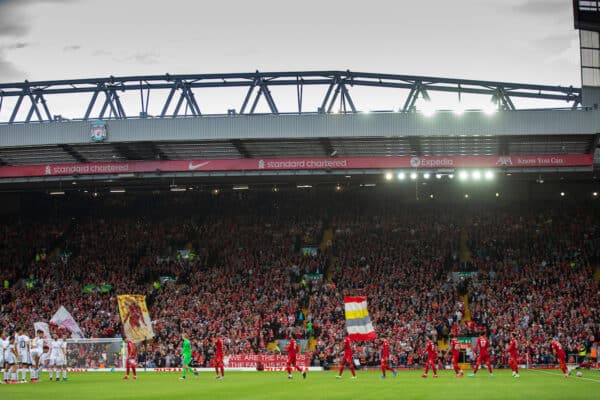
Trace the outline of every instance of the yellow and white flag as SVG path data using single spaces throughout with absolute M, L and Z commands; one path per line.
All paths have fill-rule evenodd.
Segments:
M 369 316 L 367 306 L 367 298 L 364 296 L 346 296 L 344 299 L 345 307 L 346 327 L 347 325 L 348 337 L 353 341 L 370 341 L 376 339 L 376 334 Z

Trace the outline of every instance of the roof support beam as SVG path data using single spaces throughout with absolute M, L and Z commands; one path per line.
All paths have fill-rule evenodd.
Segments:
M 599 148 L 600 148 L 600 133 L 596 134 L 592 141 L 588 150 L 588 153 L 594 154 L 596 149 Z
M 88 160 L 82 155 L 74 149 L 71 145 L 67 144 L 60 144 L 58 147 L 62 148 L 65 152 L 72 156 L 73 158 L 79 162 L 88 162 Z
M 96 101 L 99 93 L 101 93 L 100 92 L 99 88 L 98 90 L 94 91 L 87 108 L 83 118 L 83 120 L 88 120 L 90 116 Z
M 499 155 L 509 155 L 509 142 L 510 136 L 500 136 L 499 141 Z
M 138 160 L 142 159 L 139 154 L 125 143 L 114 143 L 113 146 L 116 152 L 122 157 L 128 160 Z
M 416 136 L 409 136 L 408 139 L 411 149 L 411 153 L 416 156 L 421 156 L 422 154 L 422 149 L 420 141 L 420 138 Z
M 237 139 L 233 139 L 235 140 L 231 140 L 231 144 L 235 147 L 239 154 L 243 156 L 245 158 L 252 158 L 252 155 L 247 149 L 241 140 Z
M 118 92 L 137 91 L 140 101 L 131 104 L 139 104 L 138 109 L 128 112 L 134 116 L 147 117 L 149 112 L 148 99 L 152 91 L 168 92 L 165 102 L 156 112 L 161 118 L 189 115 L 202 116 L 194 91 L 199 88 L 248 88 L 239 114 L 254 114 L 262 96 L 266 100 L 269 113 L 277 115 L 284 112 L 313 113 L 329 113 L 335 111 L 350 113 L 358 112 L 355 101 L 357 96 L 351 96 L 348 85 L 410 91 L 401 109 L 404 113 L 412 111 L 418 98 L 424 98 L 425 89 L 433 98 L 433 92 L 439 92 L 493 96 L 499 106 L 506 110 L 515 110 L 514 98 L 526 98 L 540 100 L 562 100 L 577 108 L 581 103 L 581 88 L 446 78 L 342 71 L 316 71 L 260 72 L 248 73 L 133 76 L 51 81 L 7 83 L 0 84 L 0 98 L 15 97 L 6 111 L 6 101 L 2 106 L 7 123 L 49 121 L 53 119 L 44 100 L 50 95 L 79 95 L 89 92 L 92 96 L 84 115 L 71 115 L 74 120 L 96 118 L 125 119 L 127 115 Z M 284 110 L 275 101 L 271 89 L 276 86 L 295 87 L 297 106 Z M 307 85 L 325 87 L 325 94 L 316 110 L 305 110 L 303 89 Z M 100 91 L 106 96 L 100 106 L 100 113 L 92 116 Z M 21 112 L 22 101 L 26 96 L 31 100 L 31 108 L 25 113 Z M 59 115 L 61 110 L 52 110 Z M 169 112 L 175 107 L 177 112 Z M 392 104 L 388 109 L 396 108 Z
M 255 87 L 258 86 L 259 88 L 248 114 L 254 114 L 260 100 L 261 96 L 265 98 L 266 101 L 271 113 L 275 115 L 279 115 L 279 112 L 273 97 L 268 86 L 266 82 L 262 81 L 250 87 L 248 91 L 240 112 L 241 114 L 245 114 L 246 107 Z
M 334 149 L 332 144 L 329 138 L 325 137 L 323 137 L 319 139 L 320 143 L 324 150 L 326 156 L 334 156 L 335 149 Z
M 148 145 L 153 154 L 155 159 L 167 160 L 169 159 L 168 155 L 158 148 L 158 147 L 155 142 L 148 142 Z
M 257 83 L 257 80 L 254 80 L 249 87 L 247 93 L 243 102 L 240 110 L 240 114 L 244 114 L 246 110 L 248 104 L 252 96 L 252 95 Z
M 325 113 L 328 102 L 332 92 L 335 86 L 335 81 L 332 81 L 329 85 L 324 98 L 323 99 L 321 106 L 318 111 L 320 113 Z
M 513 103 L 506 91 L 503 87 L 499 87 L 496 92 L 496 98 L 499 103 L 504 110 L 516 110 L 516 108 Z
M 13 111 L 9 120 L 8 123 L 11 124 L 15 122 L 16 118 L 17 115 L 23 100 L 24 96 L 22 93 L 18 98 L 16 103 L 13 109 Z
M 179 98 L 176 104 L 175 108 L 171 117 L 175 118 L 180 115 L 189 116 L 188 112 L 194 116 L 200 116 L 201 112 L 192 89 L 192 85 L 188 82 L 177 80 L 169 92 L 162 109 L 160 116 L 162 118 L 166 117 L 174 96 L 179 90 Z M 185 112 L 181 115 L 180 112 L 181 108 L 185 101 Z M 149 97 L 149 92 L 150 88 L 149 87 L 147 97 Z M 147 111 L 147 105 L 146 107 L 146 113 Z

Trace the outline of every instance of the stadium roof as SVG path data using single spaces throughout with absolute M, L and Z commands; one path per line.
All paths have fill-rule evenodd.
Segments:
M 111 179 L 117 170 L 135 174 L 136 179 L 188 178 L 259 177 L 269 180 L 274 176 L 380 174 L 389 169 L 414 167 L 412 159 L 442 158 L 451 160 L 444 164 L 421 163 L 434 169 L 465 165 L 476 167 L 486 156 L 507 157 L 521 156 L 577 159 L 575 163 L 559 161 L 525 161 L 512 172 L 535 174 L 541 172 L 590 173 L 600 165 L 600 110 L 580 107 L 581 89 L 522 84 L 336 71 L 304 72 L 131 77 L 45 82 L 29 82 L 0 85 L 0 100 L 5 100 L 3 115 L 10 115 L 6 123 L 0 125 L 0 183 L 46 182 L 69 179 L 74 175 L 83 180 Z M 218 115 L 201 114 L 194 90 L 238 86 L 247 89 L 240 110 Z M 358 107 L 350 89 L 359 86 L 404 90 L 401 108 L 391 107 L 396 111 L 363 112 Z M 495 105 L 492 113 L 487 110 L 425 110 L 419 107 L 430 102 L 434 93 L 449 93 L 478 95 L 492 100 Z M 72 120 L 51 116 L 47 97 L 77 95 L 92 94 L 83 115 Z M 296 168 L 265 171 L 260 164 L 265 159 L 298 159 L 319 159 L 323 168 Z M 295 112 L 283 112 L 271 92 L 271 87 L 289 86 L 298 89 L 293 97 L 298 106 Z M 513 98 L 569 102 L 570 108 L 516 109 Z M 303 109 L 303 86 L 322 86 L 326 93 L 315 110 Z M 148 104 L 150 94 L 160 90 L 167 91 L 159 113 L 151 113 Z M 140 99 L 135 117 L 125 109 L 130 105 L 118 95 L 135 91 Z M 92 163 L 108 163 L 116 167 L 112 173 L 88 175 L 80 172 L 94 167 Z M 347 160 L 346 167 L 329 168 L 327 159 Z M 203 159 L 212 163 L 213 169 L 195 169 Z M 262 100 L 267 102 L 266 112 L 259 114 L 255 105 Z M 92 137 L 96 125 L 104 135 L 98 140 Z M 235 164 L 235 160 L 255 160 L 256 164 Z M 46 166 L 44 170 L 17 168 L 37 165 Z M 499 165 L 507 172 L 520 161 L 510 164 Z M 133 162 L 158 162 L 163 164 L 129 164 Z M 47 171 L 62 170 L 75 172 L 59 174 Z M 219 160 L 232 160 L 233 164 L 219 164 Z M 481 166 L 495 165 L 488 158 Z M 178 161 L 191 162 L 189 169 Z

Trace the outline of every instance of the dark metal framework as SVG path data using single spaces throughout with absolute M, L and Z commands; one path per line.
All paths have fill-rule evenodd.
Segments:
M 270 89 L 277 86 L 295 87 L 298 108 L 294 114 L 313 113 L 358 113 L 357 108 L 348 88 L 357 86 L 402 89 L 408 91 L 401 108 L 394 111 L 411 112 L 416 111 L 416 103 L 419 98 L 429 101 L 431 92 L 446 92 L 457 93 L 460 99 L 461 94 L 489 95 L 498 108 L 505 110 L 516 110 L 512 98 L 564 101 L 574 109 L 581 105 L 581 88 L 417 76 L 340 71 L 278 72 L 257 72 L 251 73 L 238 73 L 115 77 L 69 80 L 10 83 L 0 84 L 0 110 L 7 107 L 9 118 L 4 123 L 23 123 L 60 121 L 61 110 L 52 108 L 46 98 L 56 95 L 73 95 L 92 94 L 84 114 L 74 119 L 83 120 L 98 119 L 155 118 L 172 118 L 184 116 L 203 116 L 194 91 L 204 88 L 220 88 L 241 87 L 247 90 L 238 111 L 231 109 L 230 114 L 255 114 L 261 98 L 265 100 L 270 113 L 276 115 L 281 113 Z M 326 89 L 318 110 L 306 110 L 303 106 L 303 87 L 317 85 Z M 166 99 L 161 99 L 161 113 L 153 116 L 148 115 L 151 94 L 159 90 L 168 92 Z M 126 112 L 120 96 L 123 92 L 139 91 L 138 109 Z M 3 100 L 16 97 L 16 101 L 9 105 Z M 24 114 L 24 107 L 29 107 Z
M 598 31 L 600 28 L 600 0 L 573 0 L 574 22 L 575 29 Z

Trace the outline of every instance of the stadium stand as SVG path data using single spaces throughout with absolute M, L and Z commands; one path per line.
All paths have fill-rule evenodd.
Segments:
M 146 294 L 156 337 L 140 355 L 146 366 L 178 366 L 181 329 L 189 331 L 195 344 L 195 365 L 209 366 L 213 350 L 210 340 L 215 334 L 223 337 L 228 354 L 272 352 L 276 339 L 309 339 L 314 349 L 312 364 L 327 366 L 337 361 L 345 331 L 343 295 L 368 295 L 370 314 L 379 337 L 389 338 L 395 363 L 406 367 L 420 363 L 426 333 L 444 341 L 452 331 L 464 337 L 486 331 L 491 335 L 493 363 L 503 366 L 507 362 L 504 350 L 512 332 L 518 332 L 528 351 L 522 352 L 523 362 L 542 365 L 555 363 L 548 342 L 559 334 L 569 354 L 577 354 L 582 346 L 589 349 L 600 336 L 598 282 L 592 276 L 600 260 L 600 213 L 589 212 L 595 205 L 567 205 L 563 202 L 540 204 L 489 204 L 448 209 L 434 203 L 412 203 L 410 209 L 396 197 L 368 193 L 258 192 L 184 195 L 148 195 L 45 201 L 35 212 L 46 215 L 6 219 L 1 223 L 0 276 L 7 284 L 0 289 L 1 329 L 31 328 L 36 321 L 48 320 L 59 305 L 68 305 L 87 337 L 113 337 L 122 333 L 115 294 L 136 293 Z M 374 343 L 358 348 L 362 364 L 378 365 L 379 350 Z M 100 356 L 73 349 L 70 358 L 80 365 L 93 365 Z M 106 292 L 83 293 L 85 285 L 109 285 Z M 317 255 L 302 255 L 302 247 L 322 247 Z M 466 238 L 470 254 L 468 262 L 459 257 Z M 180 248 L 191 250 L 192 257 L 178 257 Z

